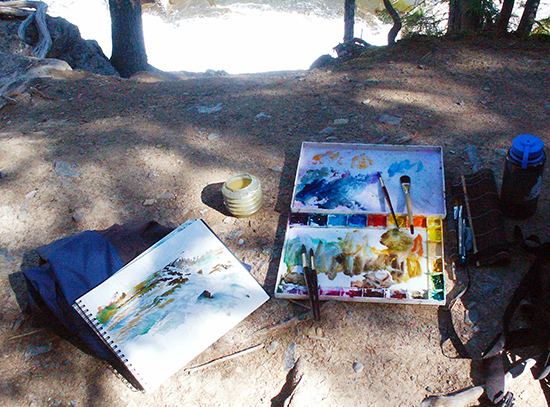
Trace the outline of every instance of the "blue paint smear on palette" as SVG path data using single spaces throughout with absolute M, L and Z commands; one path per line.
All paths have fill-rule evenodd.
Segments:
M 424 168 L 422 161 L 420 161 L 413 163 L 407 159 L 400 162 L 394 163 L 391 164 L 388 170 L 388 175 L 391 177 L 398 173 L 403 173 L 412 169 L 416 167 L 415 172 L 421 172 Z
M 347 217 L 346 215 L 338 214 L 330 214 L 329 213 L 327 222 L 328 226 L 332 226 L 335 227 L 344 226 L 344 228 L 347 224 Z
M 360 214 L 356 214 L 354 215 L 350 215 L 348 218 L 348 226 L 351 227 L 366 227 L 367 225 L 367 216 L 365 215 Z
M 352 176 L 349 171 L 342 173 L 326 167 L 319 169 L 307 171 L 302 178 L 296 194 L 295 199 L 305 205 L 313 203 L 320 209 L 334 209 L 343 207 L 355 210 L 367 210 L 363 203 L 356 200 L 367 184 L 373 184 L 378 183 L 378 178 L 376 174 L 363 174 Z

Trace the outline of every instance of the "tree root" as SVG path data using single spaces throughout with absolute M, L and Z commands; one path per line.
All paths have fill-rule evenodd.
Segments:
M 8 15 L 16 17 L 26 17 L 19 27 L 18 31 L 18 35 L 22 40 L 26 42 L 26 36 L 28 28 L 34 23 L 38 30 L 39 38 L 37 43 L 33 50 L 33 55 L 38 58 L 42 59 L 46 57 L 52 45 L 52 39 L 45 20 L 46 16 L 47 4 L 41 1 L 27 0 L 16 0 L 12 1 L 0 2 L 0 14 Z

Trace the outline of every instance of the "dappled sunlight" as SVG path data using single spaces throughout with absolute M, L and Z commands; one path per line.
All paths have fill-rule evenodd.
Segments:
M 175 175 L 180 173 L 182 166 L 188 164 L 181 159 L 175 152 L 151 146 L 143 146 L 145 147 L 136 146 L 134 152 L 128 152 L 129 155 L 135 155 L 135 159 L 141 162 L 141 164 L 149 177 L 158 177 L 160 173 L 168 175 Z M 153 171 L 159 172 L 159 174 L 151 173 Z
M 377 97 L 380 101 L 381 108 L 386 109 L 391 109 L 396 106 L 402 105 L 407 106 L 413 106 L 423 108 L 428 112 L 450 114 L 456 114 L 465 111 L 460 105 L 461 101 L 450 95 L 436 94 L 423 91 L 413 91 L 390 89 L 378 90 Z
M 425 109 L 426 114 L 436 114 L 448 117 L 449 126 L 463 126 L 467 124 L 470 127 L 476 127 L 481 131 L 485 128 L 489 128 L 493 131 L 510 131 L 512 127 L 504 117 L 500 114 L 483 106 L 484 100 L 477 100 L 474 95 L 464 98 L 468 91 L 458 92 L 453 92 L 455 95 L 434 94 L 421 91 L 405 91 L 390 89 L 392 90 L 379 90 L 376 97 L 377 104 L 381 109 L 395 110 L 398 105 L 400 110 L 405 110 L 409 107 L 418 109 L 419 107 Z M 462 99 L 456 96 L 460 92 Z
M 548 81 L 544 63 L 525 63 L 511 73 L 504 57 L 488 61 L 486 65 L 471 65 L 466 54 L 412 50 L 410 55 L 394 54 L 395 61 L 368 61 L 358 69 L 197 78 L 153 84 L 93 77 L 78 81 L 41 80 L 38 85 L 46 97 L 40 104 L 9 104 L 1 111 L 0 169 L 0 270 L 6 275 L 20 270 L 28 250 L 85 230 L 104 229 L 114 224 L 153 219 L 172 227 L 191 219 L 202 217 L 269 293 L 273 295 L 301 145 L 303 141 L 442 146 L 447 180 L 483 164 L 499 176 L 509 140 L 521 131 L 530 131 L 550 143 L 544 107 L 548 102 L 548 87 L 526 86 L 524 81 L 515 81 L 514 72 Z M 374 406 L 419 405 L 430 385 L 439 394 L 471 385 L 469 362 L 450 360 L 441 354 L 436 307 L 397 306 L 324 302 L 319 323 L 299 318 L 307 310 L 289 301 L 272 299 L 196 359 L 197 365 L 261 343 L 262 350 L 196 371 L 179 373 L 153 394 L 134 393 L 102 364 L 48 330 L 9 341 L 7 337 L 34 332 L 30 321 L 23 319 L 6 277 L 0 286 L 5 297 L 2 325 L 5 356 L 18 362 L 18 372 L 2 366 L 2 377 L 9 379 L 9 405 L 23 405 L 28 401 L 82 405 L 269 405 L 283 387 L 288 369 L 300 358 L 302 378 L 294 396 L 293 405 L 346 406 L 363 405 L 366 398 Z M 239 173 L 250 173 L 262 182 L 263 208 L 250 218 L 232 218 L 224 208 L 220 189 L 222 182 Z M 525 233 L 545 232 L 546 215 L 538 214 Z M 25 359 L 25 352 L 41 350 L 46 343 L 49 352 Z M 380 121 L 385 115 L 401 119 L 393 122 Z M 549 204 L 546 191 L 540 205 Z M 508 97 L 512 89 L 518 99 Z M 532 74 L 526 66 L 539 69 Z M 235 390 L 247 383 L 242 393 Z
M 48 151 L 53 148 L 53 144 L 50 140 L 46 140 L 15 132 L 0 133 L 0 167 L 11 176 L 17 177 L 30 176 L 36 177 L 44 175 L 47 165 L 41 153 L 40 152 L 44 150 Z
M 36 206 L 35 202 L 44 191 L 42 180 L 52 170 L 52 166 L 44 159 L 42 151 L 49 151 L 52 147 L 52 143 L 48 140 L 30 137 L 17 132 L 4 132 L 0 138 L 0 168 L 6 178 L 2 184 L 0 198 L 0 246 L 9 246 L 15 248 L 28 241 L 32 234 L 28 227 L 28 220 L 34 217 L 33 211 Z M 42 211 L 37 208 L 45 218 L 49 218 L 53 221 L 57 221 L 57 211 Z M 20 202 L 15 206 L 13 202 Z

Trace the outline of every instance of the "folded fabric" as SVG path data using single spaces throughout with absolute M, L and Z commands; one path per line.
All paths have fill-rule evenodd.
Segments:
M 113 364 L 117 362 L 117 357 L 72 307 L 74 301 L 108 278 L 130 261 L 153 244 L 169 233 L 171 229 L 160 225 L 155 221 L 139 224 L 117 225 L 102 231 L 86 231 L 76 235 L 59 240 L 37 249 L 42 265 L 22 272 L 26 279 L 32 307 L 41 311 L 81 340 L 93 354 Z

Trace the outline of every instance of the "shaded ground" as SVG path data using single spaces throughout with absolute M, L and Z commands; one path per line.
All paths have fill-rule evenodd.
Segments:
M 272 299 L 191 363 L 195 365 L 262 343 L 265 347 L 247 355 L 203 369 L 180 372 L 153 394 L 136 393 L 102 364 L 20 311 L 18 276 L 33 248 L 84 230 L 101 229 L 131 220 L 152 219 L 174 226 L 192 218 L 203 218 L 240 259 L 252 265 L 252 272 L 269 294 L 273 292 L 298 155 L 302 141 L 321 141 L 443 146 L 447 180 L 480 168 L 491 168 L 500 179 L 505 152 L 516 134 L 532 133 L 550 145 L 550 44 L 523 44 L 510 39 L 493 44 L 485 42 L 408 41 L 330 71 L 279 72 L 267 74 L 230 76 L 182 75 L 180 80 L 160 80 L 149 74 L 139 81 L 89 75 L 35 81 L 31 90 L 0 110 L 0 338 L 3 356 L 0 368 L 0 401 L 4 406 L 276 406 L 290 369 L 301 377 L 290 406 L 417 406 L 428 395 L 448 393 L 478 383 L 479 375 L 469 361 L 446 358 L 440 350 L 437 307 L 339 303 L 325 303 L 320 324 L 307 320 L 287 327 L 260 331 L 304 312 L 304 308 L 284 300 Z M 461 325 L 460 332 L 470 339 L 470 349 L 484 348 L 498 330 L 506 300 L 528 266 L 530 258 L 516 249 L 510 266 L 475 270 L 472 290 L 454 314 L 462 320 L 465 305 L 478 317 Z M 255 175 L 263 182 L 264 209 L 246 220 L 229 217 L 222 207 L 219 187 L 229 176 L 245 171 Z M 546 175 L 538 213 L 520 224 L 527 234 L 534 233 L 548 241 L 549 197 Z M 545 405 L 538 385 L 528 376 L 513 385 L 518 407 Z M 511 240 L 512 221 L 504 225 Z M 336 119 L 348 119 L 347 124 L 333 124 Z

